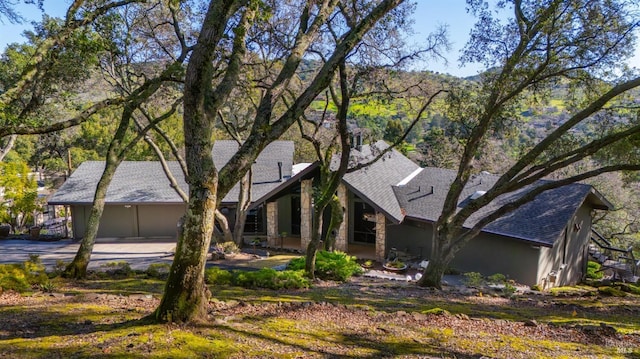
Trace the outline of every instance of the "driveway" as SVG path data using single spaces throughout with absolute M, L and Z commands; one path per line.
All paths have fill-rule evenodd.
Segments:
M 122 261 L 127 261 L 134 270 L 146 270 L 151 263 L 171 263 L 176 245 L 175 240 L 167 239 L 138 239 L 132 240 L 122 239 L 98 239 L 95 244 L 88 269 L 97 269 L 109 262 Z M 72 261 L 79 247 L 79 243 L 71 240 L 63 240 L 52 242 L 21 240 L 0 240 L 0 263 L 21 263 L 29 259 L 29 255 L 33 254 L 38 255 L 48 270 L 54 269 L 57 261 L 61 260 L 67 263 Z

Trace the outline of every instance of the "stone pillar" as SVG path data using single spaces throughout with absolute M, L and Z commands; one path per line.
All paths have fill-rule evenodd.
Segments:
M 383 213 L 377 212 L 376 215 L 376 223 L 375 227 L 376 233 L 376 241 L 375 246 L 376 260 L 382 262 L 384 261 L 386 252 L 386 219 Z
M 312 204 L 312 196 L 313 192 L 312 181 L 311 179 L 301 181 L 301 223 L 300 227 L 301 243 L 301 250 L 306 251 L 307 247 L 311 240 L 313 207 Z
M 266 205 L 267 229 L 267 243 L 269 247 L 274 247 L 278 246 L 279 242 L 278 221 L 278 209 L 277 202 L 268 202 Z
M 339 227 L 335 241 L 335 249 L 340 251 L 347 252 L 348 248 L 348 221 L 350 220 L 349 216 L 348 197 L 348 192 L 346 187 L 342 182 L 337 189 L 337 195 L 341 206 L 344 210 L 344 216 L 343 221 Z

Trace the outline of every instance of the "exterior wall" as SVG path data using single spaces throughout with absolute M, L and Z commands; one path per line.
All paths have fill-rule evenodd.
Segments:
M 375 246 L 376 260 L 383 262 L 386 256 L 386 216 L 382 213 L 376 213 L 376 241 Z
M 529 243 L 495 235 L 482 233 L 470 241 L 457 255 L 451 264 L 452 268 L 465 272 L 478 272 L 484 275 L 491 275 L 496 273 L 500 273 L 505 275 L 519 283 L 529 285 L 533 285 L 537 284 L 538 263 L 540 254 L 540 248 Z
M 278 241 L 279 236 L 278 227 L 278 202 L 269 202 L 266 204 L 267 236 L 267 242 L 270 247 L 275 247 Z
M 579 283 L 582 279 L 586 270 L 588 240 L 590 235 L 591 227 L 591 215 L 588 207 L 582 206 L 568 224 L 566 229 L 552 248 L 542 248 L 538 269 L 538 279 L 537 283 L 544 288 L 574 284 Z
M 83 206 L 71 205 L 70 209 L 72 220 L 72 224 L 73 238 L 76 240 L 83 238 L 86 230 L 86 226 L 88 218 L 88 211 L 85 215 L 85 207 L 87 206 Z
M 313 208 L 312 205 L 312 180 L 302 180 L 301 183 L 301 249 L 305 251 L 311 241 L 312 221 Z
M 522 284 L 533 285 L 537 283 L 536 278 L 539 256 L 539 249 L 532 246 L 528 243 L 500 236 L 482 233 L 467 244 L 456 256 L 450 265 L 454 269 L 465 272 L 478 272 L 484 275 L 491 275 L 497 273 L 501 273 Z M 422 259 L 430 260 L 431 256 L 431 244 L 432 224 L 410 221 L 399 225 L 388 226 L 387 246 L 396 248 L 402 251 L 407 251 L 412 255 L 419 256 L 422 249 Z
M 174 205 L 143 205 L 137 206 L 138 222 L 138 236 L 143 237 L 167 237 L 176 238 L 178 229 L 177 226 L 180 219 L 185 213 L 187 205 L 179 204 Z
M 349 214 L 351 213 L 348 209 L 350 208 L 349 203 L 349 196 L 348 191 L 345 185 L 342 183 L 338 186 L 337 194 L 340 204 L 344 211 L 344 216 L 343 221 L 338 229 L 338 231 L 335 242 L 335 246 L 337 250 L 346 252 L 348 249 L 348 228 L 351 216 L 350 218 Z
M 423 259 L 429 259 L 431 255 L 431 224 L 420 222 L 412 222 L 396 225 L 387 225 L 387 249 L 394 248 L 398 250 L 407 252 L 409 255 L 418 257 L 419 255 Z

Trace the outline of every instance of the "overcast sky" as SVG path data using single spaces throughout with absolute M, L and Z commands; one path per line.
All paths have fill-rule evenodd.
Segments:
M 454 0 L 434 1 L 418 0 L 415 15 L 415 21 L 414 28 L 416 33 L 413 39 L 417 44 L 440 25 L 447 25 L 449 38 L 452 46 L 451 51 L 446 53 L 449 63 L 430 61 L 420 68 L 464 77 L 478 74 L 481 69 L 481 65 L 469 65 L 463 68 L 459 68 L 458 61 L 461 50 L 468 38 L 469 32 L 475 20 L 472 16 L 467 13 L 465 0 Z M 22 24 L 11 24 L 4 19 L 4 23 L 0 23 L 0 49 L 4 49 L 7 44 L 15 42 L 23 42 L 22 31 L 32 27 L 28 21 Z M 50 16 L 63 17 L 70 0 L 45 0 L 45 10 Z M 33 5 L 20 4 L 17 10 L 30 21 L 41 19 L 42 13 Z M 640 45 L 635 50 L 635 57 L 631 60 L 630 65 L 640 69 Z

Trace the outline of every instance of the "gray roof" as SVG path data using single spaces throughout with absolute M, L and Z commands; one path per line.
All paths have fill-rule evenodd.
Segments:
M 182 203 L 182 198 L 172 189 L 159 161 L 123 161 L 118 168 L 109 186 L 106 198 L 106 203 L 113 204 L 135 204 L 139 203 L 156 204 Z M 275 141 L 267 146 L 258 157 L 253 166 L 253 176 L 252 199 L 260 198 L 282 183 L 279 177 L 278 162 L 283 162 L 282 169 L 283 180 L 291 178 L 294 146 L 292 141 Z M 104 169 L 105 161 L 88 161 L 81 164 L 67 180 L 49 199 L 49 204 L 92 204 L 96 187 Z M 220 169 L 237 150 L 238 146 L 234 141 L 219 140 L 214 143 L 213 154 L 215 166 Z M 178 163 L 174 161 L 167 162 L 181 189 L 187 192 L 188 188 Z M 223 203 L 233 203 L 237 202 L 239 186 L 235 186 L 223 199 Z
M 346 174 L 343 179 L 344 183 L 359 197 L 371 204 L 375 209 L 382 212 L 390 219 L 396 223 L 402 222 L 403 216 L 400 206 L 393 190 L 393 186 L 397 184 L 414 171 L 420 167 L 394 149 L 393 149 L 382 158 L 370 165 L 357 171 Z M 390 147 L 385 141 L 379 141 L 373 145 L 364 145 L 360 150 L 352 149 L 352 153 L 351 157 L 355 159 L 357 163 L 365 163 L 373 158 L 378 152 Z
M 606 209 L 608 205 L 590 185 L 575 183 L 543 192 L 532 201 L 505 215 L 486 226 L 482 232 L 486 232 L 516 238 L 547 246 L 552 246 L 581 205 L 588 200 L 593 208 Z M 434 223 L 441 213 L 447 192 L 456 175 L 455 171 L 437 168 L 425 168 L 405 185 L 393 187 L 406 217 Z M 463 207 L 475 192 L 489 190 L 497 180 L 498 176 L 482 173 L 473 177 L 465 187 L 460 198 L 459 207 Z M 518 191 L 502 195 L 468 219 L 464 226 L 470 227 L 480 219 L 507 203 L 513 202 L 533 187 L 526 187 Z
M 107 191 L 106 202 L 112 204 L 153 203 L 183 203 L 182 198 L 172 189 L 159 161 L 124 161 L 118 167 Z M 49 199 L 49 204 L 92 204 L 96 187 L 104 169 L 105 161 L 88 161 L 82 163 L 57 191 Z M 171 170 L 182 189 L 186 191 L 187 187 L 178 162 L 167 162 Z
M 294 151 L 294 141 L 274 141 L 265 147 L 252 166 L 252 180 L 251 199 L 254 201 L 263 197 L 292 176 L 292 172 Z M 212 153 L 215 165 L 217 169 L 221 169 L 231 158 L 237 151 L 239 147 L 237 142 L 229 140 L 218 140 L 214 144 Z M 223 199 L 221 203 L 236 203 L 238 198 L 240 187 L 237 183 Z M 282 162 L 282 178 L 280 178 L 278 162 Z

